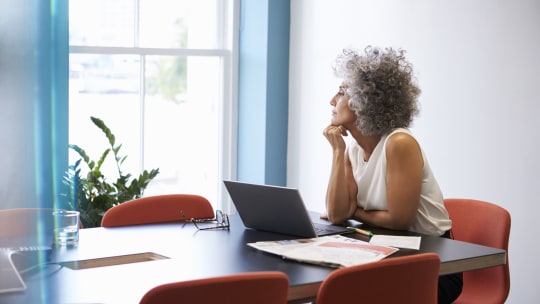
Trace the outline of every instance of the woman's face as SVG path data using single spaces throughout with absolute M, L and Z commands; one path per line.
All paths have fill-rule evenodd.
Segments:
M 332 112 L 331 125 L 341 126 L 339 125 L 346 126 L 353 125 L 356 119 L 356 116 L 353 111 L 349 108 L 348 103 L 350 96 L 346 93 L 347 85 L 342 83 L 339 87 L 337 94 L 331 99 L 330 103 L 333 107 Z

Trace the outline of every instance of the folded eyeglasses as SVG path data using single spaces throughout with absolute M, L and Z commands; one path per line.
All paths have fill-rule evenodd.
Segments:
M 216 213 L 215 218 L 211 219 L 199 219 L 191 218 L 189 221 L 194 224 L 197 229 L 200 230 L 223 229 L 228 229 L 230 228 L 230 224 L 228 215 L 220 210 L 216 210 Z M 201 223 L 216 223 L 216 225 L 212 226 L 200 226 Z M 185 214 L 184 214 L 183 210 L 180 210 L 182 218 L 186 218 Z

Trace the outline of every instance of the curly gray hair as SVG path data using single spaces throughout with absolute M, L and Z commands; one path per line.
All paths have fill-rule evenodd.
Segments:
M 357 118 L 356 124 L 364 135 L 382 135 L 398 127 L 408 128 L 413 119 L 419 112 L 417 98 L 421 91 L 414 82 L 412 65 L 404 58 L 405 51 L 388 48 L 383 50 L 377 47 L 367 46 L 364 51 L 364 57 L 351 49 L 344 49 L 342 54 L 337 56 L 333 68 L 336 76 L 342 78 L 347 86 L 347 93 L 350 97 L 349 106 L 355 113 Z

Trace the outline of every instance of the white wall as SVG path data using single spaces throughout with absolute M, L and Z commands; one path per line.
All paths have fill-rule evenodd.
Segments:
M 420 116 L 415 122 L 413 130 L 424 149 L 446 197 L 466 197 L 491 201 L 509 210 L 512 220 L 509 254 L 511 277 L 511 290 L 508 303 L 540 303 L 540 290 L 535 279 L 540 268 L 538 234 L 535 224 L 539 217 L 540 162 L 536 156 L 539 152 L 540 108 L 540 0 L 465 0 L 443 1 L 421 0 L 388 0 L 384 1 L 354 0 L 291 0 L 290 96 L 288 185 L 300 188 L 310 209 L 322 211 L 331 155 L 329 146 L 322 135 L 322 131 L 329 121 L 331 108 L 328 103 L 340 80 L 333 77 L 330 64 L 341 49 L 349 46 L 360 49 L 368 45 L 401 47 L 407 51 L 407 56 L 414 65 L 419 84 L 423 92 L 420 98 L 422 108 Z

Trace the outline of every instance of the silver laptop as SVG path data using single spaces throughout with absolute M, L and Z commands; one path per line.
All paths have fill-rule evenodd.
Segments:
M 308 238 L 334 234 L 350 233 L 352 231 L 346 227 L 329 224 L 317 223 L 313 223 L 302 199 L 298 189 L 277 186 L 254 184 L 232 181 L 224 181 L 227 190 L 245 226 L 249 228 L 271 232 L 291 235 Z
M 26 290 L 26 285 L 18 270 L 35 268 L 40 264 L 49 261 L 52 253 L 52 245 L 45 246 L 32 241 L 28 238 L 29 241 L 25 242 L 19 239 L 12 242 L 8 245 L 9 238 L 3 238 L 0 242 L 0 293 L 12 292 Z
M 52 212 L 44 208 L 42 211 L 36 211 L 35 222 L 23 223 L 20 225 L 25 227 L 22 232 L 13 227 L 8 227 L 7 222 L 0 217 L 0 229 L 13 232 L 11 234 L 0 237 L 0 293 L 15 292 L 26 290 L 26 285 L 19 271 L 23 269 L 32 269 L 42 263 L 47 262 L 51 259 L 53 248 L 53 231 Z M 46 220 L 46 214 L 50 216 Z M 41 212 L 44 214 L 38 215 Z

